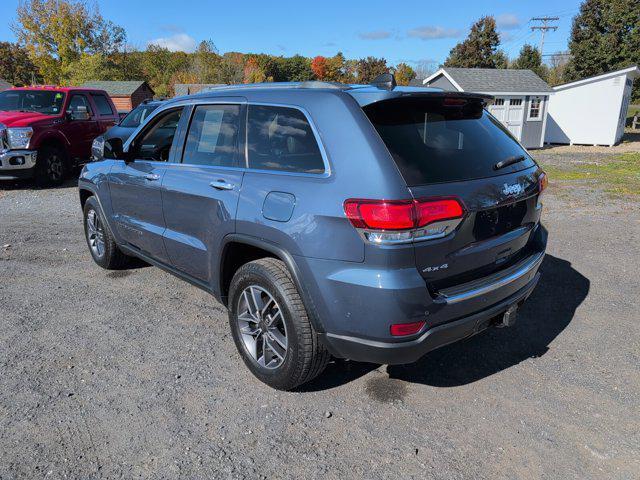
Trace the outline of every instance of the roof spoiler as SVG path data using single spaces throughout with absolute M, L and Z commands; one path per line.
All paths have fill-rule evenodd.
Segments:
M 376 76 L 370 84 L 371 85 L 381 89 L 389 90 L 393 90 L 397 85 L 396 80 L 394 75 L 390 73 L 387 73 Z

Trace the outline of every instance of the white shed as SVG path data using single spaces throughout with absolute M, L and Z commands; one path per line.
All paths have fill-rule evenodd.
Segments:
M 454 68 L 443 67 L 422 82 L 425 86 L 442 88 L 451 91 L 483 93 L 493 95 L 496 99 L 487 109 L 527 148 L 541 148 L 544 144 L 548 98 L 553 91 L 549 85 L 531 70 L 519 69 Z
M 612 146 L 618 143 L 622 138 L 634 80 L 640 76 L 640 69 L 636 66 L 627 68 L 554 87 L 554 93 L 550 98 L 545 143 L 553 144 L 579 144 Z

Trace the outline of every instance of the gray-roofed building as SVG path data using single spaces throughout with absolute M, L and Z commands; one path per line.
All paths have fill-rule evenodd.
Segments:
M 225 85 L 226 84 L 174 84 L 174 90 L 175 96 L 181 96 L 193 94 L 205 91 L 210 88 L 213 88 Z
M 136 107 L 145 100 L 153 98 L 155 92 L 151 88 L 146 81 L 91 81 L 83 83 L 82 87 L 105 90 L 114 103 L 119 112 L 127 112 Z
M 553 93 L 553 89 L 543 80 L 531 70 L 505 69 L 495 69 L 451 68 L 446 67 L 439 70 L 429 77 L 422 81 L 425 86 L 442 88 L 444 90 L 453 91 L 483 93 L 493 95 L 496 99 L 489 105 L 488 110 L 509 129 L 512 134 L 527 148 L 539 148 L 543 146 L 545 133 L 549 95 Z

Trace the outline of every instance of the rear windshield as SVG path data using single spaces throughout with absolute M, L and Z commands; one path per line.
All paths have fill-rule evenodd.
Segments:
M 458 181 L 489 177 L 521 170 L 536 164 L 501 123 L 484 111 L 482 103 L 478 100 L 463 101 L 457 100 L 402 98 L 370 104 L 363 109 L 388 148 L 407 184 L 412 185 Z M 521 156 L 525 159 L 497 171 L 494 167 L 497 163 L 506 159 Z

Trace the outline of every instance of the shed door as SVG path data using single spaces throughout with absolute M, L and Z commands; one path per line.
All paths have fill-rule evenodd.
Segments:
M 523 97 L 497 97 L 494 104 L 489 107 L 489 111 L 508 128 L 508 129 L 518 140 L 522 140 L 522 131 L 525 101 Z

